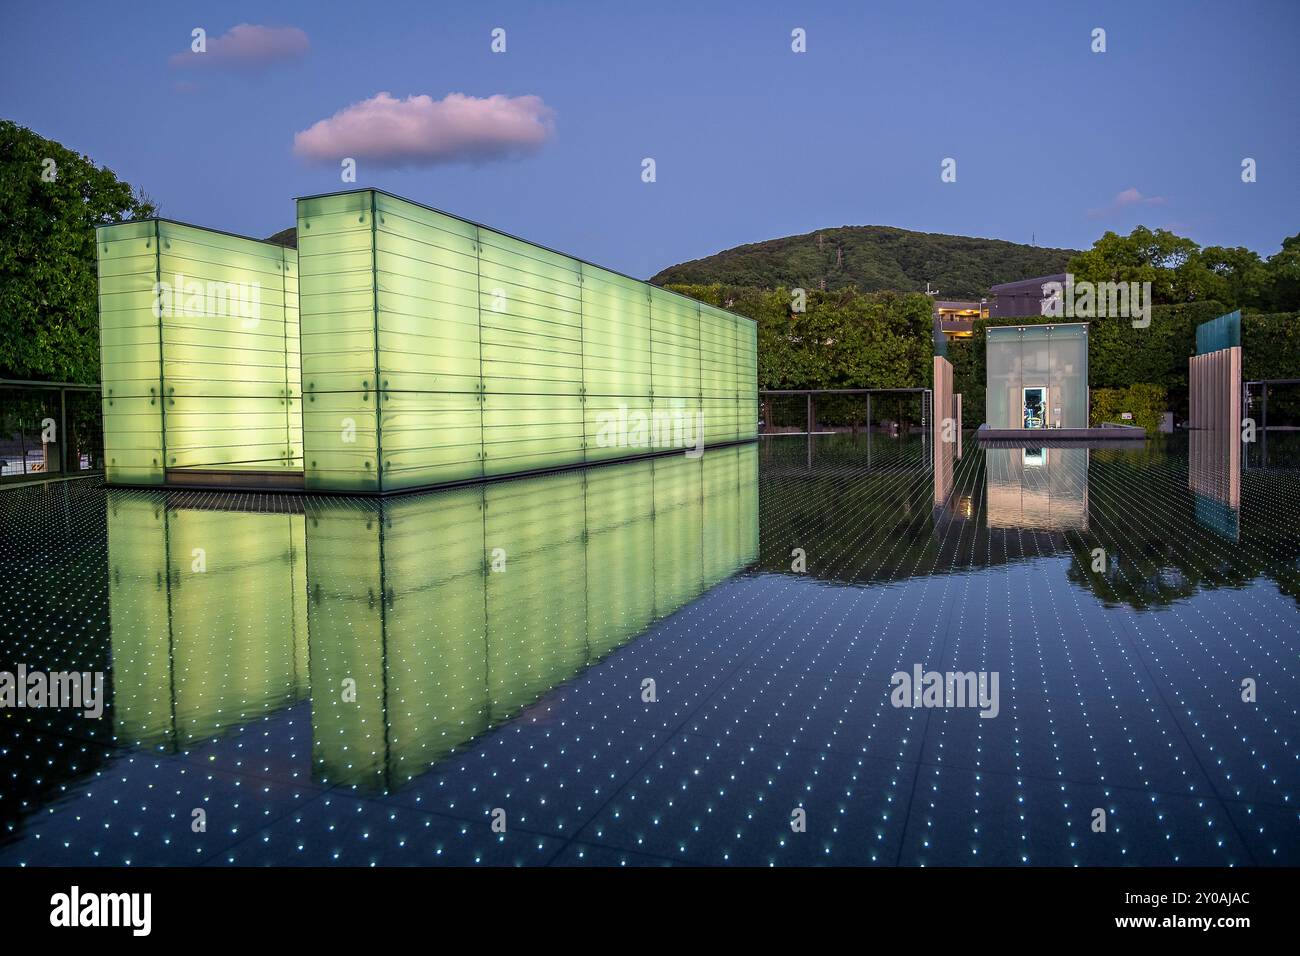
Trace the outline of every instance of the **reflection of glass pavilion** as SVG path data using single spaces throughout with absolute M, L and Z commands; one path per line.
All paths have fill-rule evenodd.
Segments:
M 986 463 L 986 518 L 988 527 L 1072 531 L 1088 531 L 1088 483 L 1089 447 L 1047 448 L 989 448 L 984 451 Z

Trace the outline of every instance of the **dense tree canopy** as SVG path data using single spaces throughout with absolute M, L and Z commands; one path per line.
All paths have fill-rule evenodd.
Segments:
M 932 371 L 933 339 L 931 300 L 921 293 L 862 293 L 852 288 L 807 292 L 803 312 L 794 307 L 796 297 L 786 288 L 762 289 L 713 285 L 674 285 L 668 287 L 716 306 L 732 309 L 758 322 L 758 382 L 761 389 L 818 388 L 891 388 L 927 386 Z
M 0 121 L 0 377 L 98 382 L 99 366 L 96 296 L 95 225 L 154 215 L 154 205 L 104 167 L 11 121 Z
M 1161 229 L 1152 230 L 1140 225 L 1125 237 L 1109 231 L 1096 241 L 1091 249 L 1072 257 L 1067 267 L 1077 281 L 1111 282 L 1151 282 L 1154 304 L 1168 304 L 1217 301 L 1230 307 L 1264 311 L 1292 311 L 1300 308 L 1300 234 L 1284 240 L 1281 251 L 1264 261 L 1255 251 L 1242 247 L 1200 246 L 1192 240 Z

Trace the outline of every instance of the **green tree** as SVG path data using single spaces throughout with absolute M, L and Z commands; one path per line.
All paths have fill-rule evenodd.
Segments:
M 1264 308 L 1270 311 L 1287 312 L 1300 310 L 1300 233 L 1283 240 L 1281 250 L 1269 258 L 1265 267 Z
M 1192 240 L 1162 229 L 1151 230 L 1139 225 L 1127 237 L 1108 231 L 1088 250 L 1070 259 L 1067 269 L 1077 281 L 1106 282 L 1150 282 L 1154 304 L 1168 304 L 1202 301 L 1213 298 L 1220 282 L 1204 261 L 1199 245 Z
M 96 296 L 95 225 L 155 215 L 155 205 L 104 167 L 11 121 L 0 121 L 0 377 L 96 382 L 100 378 Z
M 1210 297 L 1237 307 L 1255 307 L 1261 304 L 1264 291 L 1268 283 L 1269 269 L 1257 253 L 1244 247 L 1225 247 L 1211 246 L 1203 249 L 1201 255 L 1203 263 L 1213 277 Z
M 1281 250 L 1265 262 L 1257 253 L 1244 247 L 1209 246 L 1202 249 L 1192 240 L 1161 229 L 1151 230 L 1140 225 L 1125 237 L 1109 231 L 1094 243 L 1093 248 L 1071 258 L 1066 269 L 1078 279 L 1096 282 L 1151 282 L 1154 305 L 1218 301 L 1229 308 L 1278 312 L 1300 310 L 1300 234 L 1284 239 Z
M 668 288 L 750 317 L 757 322 L 759 388 L 763 389 L 894 388 L 928 386 L 932 370 L 933 342 L 931 300 L 922 293 L 863 292 L 851 287 L 827 291 L 807 290 L 804 311 L 794 309 L 792 290 L 714 285 L 673 285 Z

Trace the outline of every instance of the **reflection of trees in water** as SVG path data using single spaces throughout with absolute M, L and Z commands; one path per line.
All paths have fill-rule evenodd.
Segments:
M 808 471 L 805 439 L 767 439 L 761 445 L 760 509 L 762 534 L 760 568 L 775 573 L 789 573 L 791 547 L 802 547 L 808 555 L 808 574 L 822 580 L 850 584 L 884 583 L 932 573 L 933 569 L 972 570 L 1051 555 L 1071 554 L 1066 579 L 1093 592 L 1106 606 L 1127 606 L 1139 611 L 1164 607 L 1204 590 L 1245 587 L 1262 577 L 1275 583 L 1281 592 L 1300 602 L 1300 517 L 1289 511 L 1300 498 L 1300 472 L 1244 472 L 1239 542 L 1232 542 L 1198 520 L 1195 497 L 1188 487 L 1186 436 L 1151 441 L 1138 450 L 1093 449 L 1088 474 L 1088 530 L 988 529 L 984 454 L 972 448 L 956 466 L 953 497 L 941 509 L 932 509 L 932 472 L 922 480 L 907 468 L 922 448 L 920 441 L 892 443 L 873 438 L 873 469 L 866 469 L 863 437 L 839 435 L 814 438 L 813 469 Z M 1106 550 L 1107 569 L 1092 572 L 1094 547 Z
M 1300 543 L 1293 503 L 1300 499 L 1300 473 L 1245 473 L 1242 482 L 1239 541 L 1231 541 L 1197 520 L 1195 496 L 1187 489 L 1170 489 L 1144 499 L 1136 470 L 1095 460 L 1090 480 L 1094 514 L 1105 512 L 1111 517 L 1092 532 L 1097 545 L 1119 560 L 1121 568 L 1092 573 L 1090 550 L 1077 545 L 1069 573 L 1070 580 L 1088 588 L 1110 607 L 1122 604 L 1137 610 L 1160 608 L 1207 590 L 1245 588 L 1261 578 L 1274 582 L 1280 591 L 1300 603 Z M 1165 475 L 1179 475 L 1174 466 Z
M 22 821 L 62 794 L 68 785 L 89 777 L 106 764 L 112 717 L 105 526 L 102 510 L 87 517 L 85 498 L 103 493 L 80 480 L 0 492 L 0 576 L 6 600 L 6 627 L 0 627 L 0 668 L 12 672 L 20 662 L 31 671 L 98 671 L 106 674 L 104 715 L 92 723 L 79 710 L 57 709 L 6 711 L 0 730 L 0 774 L 4 783 L 0 799 L 0 844 L 21 834 Z M 40 560 L 32 560 L 33 541 L 39 542 Z

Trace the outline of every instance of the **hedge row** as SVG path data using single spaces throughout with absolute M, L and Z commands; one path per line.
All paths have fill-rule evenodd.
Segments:
M 1125 389 L 1092 389 L 1090 425 L 1097 426 L 1109 423 L 1118 424 L 1132 424 L 1146 429 L 1148 436 L 1158 433 L 1162 413 L 1168 409 L 1168 391 L 1162 386 L 1144 383 L 1137 383 Z M 1126 412 L 1132 415 L 1132 421 L 1123 419 Z

